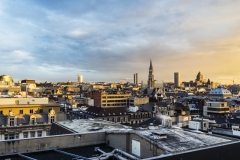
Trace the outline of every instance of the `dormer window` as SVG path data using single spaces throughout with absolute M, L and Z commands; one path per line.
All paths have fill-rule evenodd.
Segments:
M 9 124 L 10 126 L 14 126 L 14 118 L 10 118 L 9 120 Z

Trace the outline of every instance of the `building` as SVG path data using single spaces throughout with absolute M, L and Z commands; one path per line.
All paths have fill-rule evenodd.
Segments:
M 131 95 L 131 93 L 112 93 L 112 94 L 110 93 L 98 91 L 92 91 L 87 93 L 87 97 L 88 97 L 94 100 L 94 106 L 103 107 L 128 107 L 129 103 L 129 98 Z
M 180 87 L 181 82 L 180 81 L 180 73 L 179 72 L 175 72 L 174 75 L 174 87 L 176 88 Z
M 137 84 L 138 86 L 138 73 L 135 73 L 134 76 L 134 84 Z
M 83 81 L 83 76 L 80 74 L 78 74 L 78 83 L 82 83 Z
M 0 86 L 1 88 L 4 87 L 2 88 L 7 87 L 14 86 L 14 82 L 11 76 L 7 75 L 1 75 L 0 78 Z
M 149 97 L 130 97 L 129 100 L 129 106 L 133 106 L 131 107 L 136 106 L 148 103 L 149 101 Z
M 188 154 L 192 153 L 190 158 L 182 158 L 185 159 L 192 159 L 194 154 L 196 150 L 201 150 L 206 152 L 209 148 L 213 148 L 217 146 L 225 145 L 233 143 L 236 143 L 236 140 L 222 136 L 218 136 L 203 134 L 196 133 L 176 128 L 171 128 L 164 126 L 160 125 L 154 126 L 150 125 L 148 129 L 137 129 L 135 130 L 129 127 L 114 123 L 111 123 L 104 120 L 99 120 L 95 119 L 93 120 L 79 119 L 81 120 L 58 122 L 53 124 L 54 129 L 51 133 L 60 137 L 63 133 L 68 135 L 75 134 L 75 140 L 73 140 L 73 137 L 69 136 L 69 141 L 65 142 L 70 146 L 71 141 L 80 145 L 86 144 L 90 142 L 97 144 L 101 141 L 105 141 L 105 143 L 111 147 L 116 148 L 117 151 L 121 150 L 121 154 L 120 154 L 115 158 L 124 159 L 142 159 L 146 158 L 155 159 L 171 159 L 172 155 L 176 159 L 181 159 L 182 154 Z M 51 143 L 53 147 L 59 145 L 60 149 L 65 143 L 55 141 Z M 60 138 L 65 140 L 65 137 Z
M 225 89 L 220 85 L 215 89 L 211 90 L 208 95 L 209 98 L 225 98 L 232 97 L 232 94 L 229 90 Z
M 66 119 L 63 113 L 60 113 L 60 105 L 53 103 L 48 103 L 48 98 L 0 98 L 0 125 L 1 129 L 0 134 L 0 140 L 18 139 L 47 136 L 49 133 L 52 123 L 58 121 Z
M 89 118 L 94 118 L 100 119 L 117 123 L 120 123 L 129 124 L 129 117 L 127 113 L 127 109 L 124 107 L 114 107 L 106 108 L 90 106 L 83 112 L 84 116 L 84 118 L 88 119 Z
M 206 116 L 210 115 L 214 116 L 218 116 L 225 115 L 230 113 L 230 109 L 228 105 L 227 107 L 227 102 L 206 102 L 204 106 L 203 107 L 203 115 Z
M 152 64 L 152 59 L 150 59 L 149 75 L 148 76 L 148 88 L 150 89 L 155 88 L 154 72 Z

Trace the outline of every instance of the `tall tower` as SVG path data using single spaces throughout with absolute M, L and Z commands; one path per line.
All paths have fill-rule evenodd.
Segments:
M 82 83 L 83 78 L 81 74 L 78 74 L 78 83 Z
M 174 87 L 177 87 L 175 88 L 180 87 L 180 73 L 179 72 L 175 72 L 174 75 Z
M 155 87 L 154 73 L 152 63 L 152 59 L 150 59 L 149 75 L 148 76 L 148 88 L 152 89 L 153 88 Z

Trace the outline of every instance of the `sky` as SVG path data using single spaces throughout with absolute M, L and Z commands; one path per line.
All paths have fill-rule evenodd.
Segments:
M 133 73 L 138 73 L 139 81 L 148 79 L 149 62 L 152 57 L 155 79 L 167 82 L 173 81 L 174 72 L 180 72 L 182 81 L 195 80 L 197 74 L 200 70 L 205 79 L 222 83 L 232 83 L 233 78 L 236 84 L 240 82 L 240 0 L 131 0 L 61 0 L 0 0 L 0 7 L 0 74 L 11 75 L 15 81 L 26 79 L 33 79 L 38 82 L 51 81 L 55 82 L 62 81 L 77 81 L 77 74 L 81 74 L 85 82 L 97 81 L 118 82 L 125 78 L 133 78 Z

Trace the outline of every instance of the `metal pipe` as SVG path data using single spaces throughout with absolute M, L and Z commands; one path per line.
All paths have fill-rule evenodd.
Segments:
M 119 155 L 115 154 L 112 155 L 119 160 L 127 160 L 127 159 Z
M 61 150 L 53 149 L 55 151 L 59 153 L 60 153 L 71 156 L 76 158 L 80 158 L 86 160 L 91 160 L 91 159 L 84 157 L 74 154 L 62 151 Z
M 19 156 L 26 159 L 31 160 L 38 160 L 33 158 L 32 158 L 19 153 L 18 152 L 18 156 Z
M 133 160 L 137 160 L 138 158 L 130 154 L 119 149 L 116 149 L 116 152 L 118 152 L 129 158 Z

